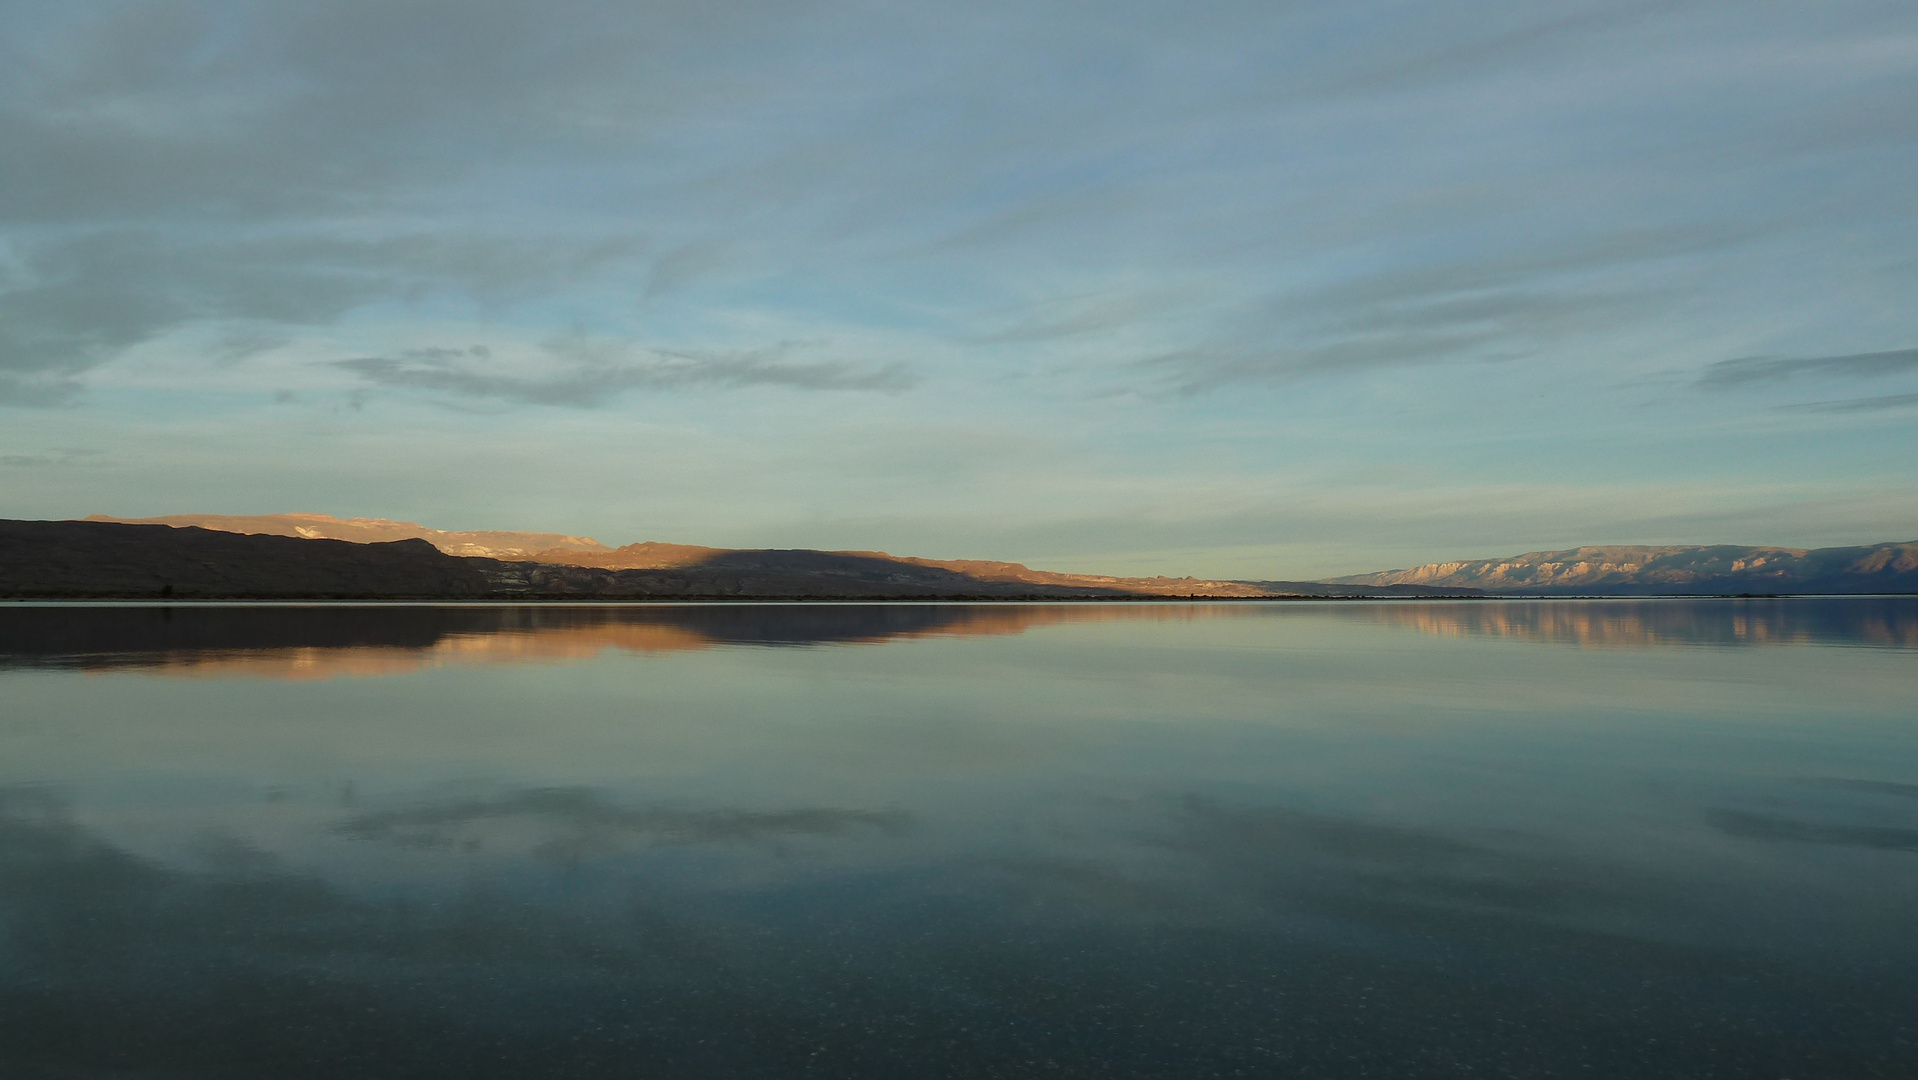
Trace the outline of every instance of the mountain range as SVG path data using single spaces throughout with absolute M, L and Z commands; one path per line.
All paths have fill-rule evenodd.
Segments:
M 1467 595 L 1471 590 L 1415 583 L 1386 585 L 1095 575 L 1035 570 L 1018 563 L 984 560 L 934 560 L 870 551 L 817 551 L 802 549 L 727 549 L 657 542 L 636 543 L 614 548 L 589 538 L 530 532 L 446 532 L 407 522 L 363 518 L 341 519 L 316 513 L 251 516 L 189 515 L 134 519 L 92 515 L 83 522 L 199 529 L 354 542 L 424 540 L 449 555 L 488 558 L 513 566 L 487 570 L 500 589 L 542 594 L 678 596 L 851 596 L 1125 597 L 1130 596 L 1251 598 L 1274 596 Z
M 675 545 L 636 545 L 614 551 L 541 551 L 535 560 L 448 554 L 426 537 L 363 542 L 296 534 L 243 533 L 183 524 L 82 520 L 78 521 L 0 521 L 0 596 L 23 598 L 167 598 L 512 599 L 516 598 L 657 599 L 1112 599 L 1147 597 L 1253 598 L 1271 596 L 1454 595 L 1458 590 L 1416 585 L 1372 586 L 1233 582 L 1188 578 L 1125 578 L 1047 573 L 1008 563 L 944 563 L 859 552 L 693 549 Z M 316 530 L 312 517 L 303 515 L 287 528 Z M 582 565 L 586 559 L 602 556 L 614 566 Z
M 1535 595 L 1637 595 L 1763 593 L 1897 593 L 1918 591 L 1918 541 L 1864 546 L 1806 549 L 1764 546 L 1606 546 L 1535 552 L 1501 558 L 1430 563 L 1419 567 L 1329 579 L 1335 583 L 1371 587 L 1417 584 L 1496 593 Z
M 188 514 L 146 518 L 122 518 L 93 514 L 82 521 L 195 527 L 224 532 L 373 543 L 422 538 L 446 554 L 501 559 L 537 559 L 544 555 L 576 554 L 584 556 L 608 553 L 611 549 L 594 539 L 554 533 L 511 531 L 445 531 L 413 523 L 374 518 L 343 519 L 324 514 L 288 513 L 260 515 Z
M 1588 547 L 1487 559 L 1461 560 L 1317 581 L 1138 578 L 1042 571 L 1006 561 L 922 559 L 871 551 L 743 550 L 654 542 L 612 547 L 594 539 L 558 533 L 438 530 L 409 522 L 312 514 L 183 515 L 136 520 L 97 515 L 75 522 L 0 522 L 0 596 L 83 597 L 621 598 L 626 599 L 775 598 L 1051 598 L 1665 595 L 1918 592 L 1918 542 L 1820 549 L 1725 545 Z

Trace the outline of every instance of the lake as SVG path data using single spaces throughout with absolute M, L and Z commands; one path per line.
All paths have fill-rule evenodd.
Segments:
M 0 607 L 0 1071 L 8 1076 L 469 1077 L 1511 1076 L 1515 1077 L 1918 1077 L 1918 597 L 1857 599 L 992 605 Z

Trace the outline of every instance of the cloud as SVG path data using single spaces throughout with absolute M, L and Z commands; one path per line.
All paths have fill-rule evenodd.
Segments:
M 1142 366 L 1166 373 L 1181 392 L 1196 393 L 1235 383 L 1353 372 L 1404 365 L 1516 360 L 1537 356 L 1581 335 L 1610 326 L 1647 302 L 1647 293 L 1609 285 L 1555 281 L 1523 283 L 1517 278 L 1475 285 L 1468 280 L 1450 280 L 1441 270 L 1424 292 L 1413 286 L 1396 295 L 1365 296 L 1370 289 L 1330 290 L 1314 295 L 1289 297 L 1252 309 L 1242 319 L 1243 331 L 1147 358 Z M 1472 277 L 1460 268 L 1460 279 Z
M 1784 410 L 1842 414 L 1894 410 L 1918 406 L 1918 393 L 1912 393 L 1780 406 Z
M 1406 365 L 1526 359 L 1605 334 L 1623 322 L 1646 318 L 1663 303 L 1656 282 L 1687 261 L 1748 239 L 1743 228 L 1688 227 L 1636 230 L 1539 249 L 1522 246 L 1465 260 L 1454 257 L 1364 268 L 1340 279 L 1279 291 L 1247 300 L 1214 319 L 1231 332 L 1148 357 L 1142 366 L 1163 373 L 1183 392 L 1195 393 L 1237 382 L 1272 380 Z
M 1194 286 L 1145 289 L 1116 289 L 1090 295 L 1047 299 L 1019 306 L 1017 317 L 1010 325 L 978 335 L 972 339 L 981 344 L 1031 343 L 1084 336 L 1098 336 L 1146 322 L 1188 306 L 1203 297 L 1203 291 Z
M 0 189 L 0 220 L 92 222 L 136 216 L 188 214 L 207 222 L 276 220 L 303 214 L 363 214 L 490 169 L 594 152 L 592 133 L 613 120 L 631 132 L 716 95 L 750 74 L 725 71 L 727 56 L 762 28 L 773 30 L 799 13 L 745 0 L 722 15 L 705 5 L 668 1 L 622 11 L 588 0 L 473 5 L 452 0 L 422 0 L 402 5 L 353 0 L 318 8 L 286 3 L 238 4 L 204 0 L 152 3 L 74 2 L 53 13 L 22 2 L 0 7 L 9 27 L 0 135 L 9 147 L 9 183 Z M 699 84 L 682 79 L 690 66 L 718 76 Z
M 102 452 L 94 449 L 78 448 L 56 448 L 45 453 L 0 455 L 0 466 L 19 468 L 32 468 L 63 467 L 87 463 L 102 456 Z
M 1886 376 L 1918 371 L 1918 347 L 1877 352 L 1797 358 L 1749 357 L 1720 361 L 1708 366 L 1694 384 L 1700 387 L 1720 389 L 1760 382 L 1782 381 L 1800 376 L 1854 378 Z
M 639 250 L 628 229 L 603 219 L 575 238 L 554 215 L 509 198 L 505 215 L 480 189 L 504 169 L 557 174 L 610 163 L 605 153 L 656 118 L 724 93 L 728 78 L 694 83 L 677 76 L 720 61 L 729 40 L 752 37 L 702 5 L 666 2 L 623 14 L 588 0 L 472 6 L 436 0 L 398 6 L 352 1 L 316 9 L 286 4 L 237 5 L 209 0 L 122 4 L 79 1 L 56 12 L 29 4 L 0 4 L 0 217 L 13 251 L 0 250 L 0 403 L 46 405 L 74 401 L 84 373 L 135 347 L 199 322 L 251 321 L 256 335 L 283 337 L 274 327 L 319 328 L 370 304 L 415 302 L 439 293 L 485 306 L 551 296 Z M 776 5 L 754 16 L 731 6 L 743 23 L 772 28 L 782 20 Z M 608 133 L 600 122 L 612 114 L 627 130 Z
M 217 365 L 290 340 L 289 330 L 330 325 L 356 310 L 383 303 L 421 302 L 448 293 L 476 304 L 500 306 L 546 295 L 635 250 L 633 238 L 414 233 L 363 238 L 334 234 L 233 237 L 144 228 L 94 230 L 16 244 L 16 267 L 0 285 L 0 402 L 39 404 L 72 399 L 79 375 L 134 346 L 204 322 L 232 326 L 206 358 Z
M 730 243 L 724 240 L 716 239 L 684 244 L 662 254 L 652 261 L 650 272 L 643 294 L 648 299 L 665 295 L 726 266 L 732 256 Z
M 844 361 L 799 361 L 781 358 L 795 349 L 786 344 L 763 350 L 730 353 L 643 347 L 602 340 L 562 339 L 548 343 L 534 361 L 499 362 L 486 347 L 413 349 L 395 356 L 369 356 L 331 362 L 334 366 L 357 375 L 375 386 L 416 390 L 455 397 L 541 405 L 591 407 L 634 389 L 742 388 L 752 386 L 776 386 L 802 390 L 902 392 L 916 384 L 916 377 L 902 364 L 862 365 Z
M 1516 25 L 1501 25 L 1496 20 L 1470 27 L 1464 40 L 1439 39 L 1418 42 L 1405 54 L 1364 65 L 1333 80 L 1322 92 L 1375 92 L 1415 89 L 1461 78 L 1482 77 L 1487 68 L 1536 62 L 1540 55 L 1562 51 L 1553 47 L 1569 38 L 1575 44 L 1583 33 L 1650 21 L 1650 17 L 1685 8 L 1687 0 L 1652 0 L 1636 3 L 1580 3 L 1559 5 L 1569 10 L 1560 12 L 1544 7 L 1507 20 Z
M 248 321 L 260 336 L 327 325 L 372 304 L 454 300 L 551 331 L 554 305 L 617 321 L 621 302 L 687 308 L 844 307 L 924 309 L 923 288 L 965 297 L 944 321 L 954 338 L 1040 354 L 1062 342 L 1153 360 L 1183 388 L 1392 364 L 1538 356 L 1579 335 L 1641 321 L 1670 296 L 1577 278 L 1598 258 L 1619 278 L 1661 259 L 1708 256 L 1678 228 L 1753 236 L 1781 227 L 1778 214 L 1715 215 L 1673 201 L 1690 172 L 1649 131 L 1713 156 L 1713 184 L 1734 142 L 1741 162 L 1777 143 L 1780 126 L 1825 132 L 1832 116 L 1876 115 L 1852 94 L 1815 98 L 1752 140 L 1701 105 L 1673 115 L 1652 97 L 1678 82 L 1734 83 L 1788 26 L 1742 30 L 1683 60 L 1635 46 L 1705 17 L 1689 4 L 1504 3 L 1354 22 L 1301 5 L 1228 5 L 1195 22 L 1156 4 L 1128 5 L 1090 32 L 1079 14 L 990 6 L 968 17 L 910 2 L 877 17 L 860 5 L 516 3 L 231 4 L 211 1 L 3 6 L 0 221 L 21 225 L 28 275 L 0 284 L 0 392 L 23 404 L 71 399 L 84 372 L 180 327 L 203 321 Z M 1642 175 L 1536 159 L 1566 150 L 1611 164 L 1655 154 L 1660 200 L 1648 214 Z M 591 392 L 526 377 L 463 388 L 506 401 Z M 1036 317 L 1006 328 L 1000 278 L 1034 282 Z M 849 374 L 819 369 L 729 383 L 843 384 Z M 1609 102 L 1601 123 L 1558 123 L 1569 102 Z M 1275 293 L 1272 268 L 1305 260 L 1319 269 Z M 1852 132 L 1846 139 L 1894 146 L 1902 129 Z M 719 352 L 761 349 L 764 340 L 693 341 Z M 733 295 L 695 294 L 719 278 L 743 284 Z M 1160 328 L 1151 347 L 1124 338 L 1142 325 Z M 1141 279 L 1115 293 L 1105 267 Z M 443 372 L 406 375 L 457 392 Z M 1650 102 L 1669 126 L 1635 123 Z M 1728 133 L 1703 141 L 1682 137 L 1699 126 Z

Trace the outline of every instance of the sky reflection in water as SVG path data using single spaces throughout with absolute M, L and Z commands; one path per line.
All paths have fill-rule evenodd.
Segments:
M 9 1075 L 141 1071 L 190 1075 L 1553 1075 L 1906 1076 L 1918 1066 L 1918 751 L 1918 601 L 1860 599 L 1638 602 L 524 608 L 9 607 L 0 619 L 0 1059 Z

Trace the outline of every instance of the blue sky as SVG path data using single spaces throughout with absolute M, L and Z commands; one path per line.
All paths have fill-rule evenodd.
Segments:
M 991 4 L 444 2 L 0 3 L 0 515 L 312 512 L 720 545 L 867 548 L 1111 572 L 1306 577 L 1583 543 L 1739 542 L 1820 545 L 1918 537 L 1918 6 L 1905 2 Z

